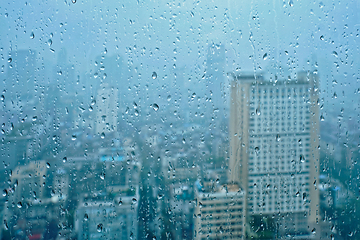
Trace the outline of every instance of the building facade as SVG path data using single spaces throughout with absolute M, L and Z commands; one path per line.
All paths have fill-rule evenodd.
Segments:
M 305 232 L 319 220 L 319 195 L 316 184 L 319 180 L 319 137 L 318 76 L 303 72 L 298 74 L 298 79 L 273 82 L 267 81 L 261 76 L 251 76 L 235 75 L 231 85 L 230 112 L 230 172 L 229 177 L 230 181 L 238 183 L 243 187 L 247 194 L 248 211 L 249 215 L 268 214 L 290 214 L 295 223 L 291 232 Z
M 197 191 L 195 196 L 196 200 L 194 228 L 194 239 L 245 239 L 245 193 L 239 189 L 238 185 L 229 185 L 220 189 L 220 188 L 215 191 L 209 190 L 210 191 L 203 190 Z
M 116 132 L 117 130 L 118 108 L 119 104 L 118 99 L 118 89 L 110 86 L 108 84 L 104 84 L 98 91 L 98 94 L 96 100 L 97 107 L 96 118 L 96 133 L 100 134 L 112 132 Z

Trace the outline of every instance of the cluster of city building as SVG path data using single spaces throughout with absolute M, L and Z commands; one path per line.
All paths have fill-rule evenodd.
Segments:
M 210 45 L 208 52 L 204 85 L 189 86 L 182 72 L 174 73 L 174 90 L 163 93 L 169 103 L 157 102 L 149 95 L 149 101 L 135 90 L 129 95 L 125 82 L 130 81 L 133 75 L 125 70 L 119 57 L 99 57 L 96 61 L 96 69 L 88 76 L 88 82 L 78 82 L 79 87 L 72 87 L 77 82 L 74 67 L 66 64 L 66 51 L 60 53 L 53 80 L 42 79 L 35 70 L 36 52 L 25 50 L 11 53 L 2 99 L 2 115 L 1 174 L 3 193 L 1 198 L 2 238 L 31 239 L 108 239 L 199 239 L 294 238 L 299 239 L 320 238 L 322 230 L 320 148 L 319 77 L 311 72 L 300 72 L 295 79 L 277 80 L 260 75 L 237 73 L 229 74 L 229 88 L 225 83 L 225 51 L 223 45 Z

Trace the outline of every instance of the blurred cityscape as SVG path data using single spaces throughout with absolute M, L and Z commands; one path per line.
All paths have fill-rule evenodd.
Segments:
M 322 74 L 312 69 L 297 73 L 295 78 L 264 72 L 258 75 L 237 71 L 225 72 L 225 46 L 221 44 L 210 44 L 207 49 L 206 68 L 203 75 L 193 76 L 196 80 L 189 81 L 189 71 L 185 68 L 174 68 L 171 76 L 162 76 L 161 72 L 151 71 L 145 77 L 134 68 L 127 67 L 121 56 L 104 54 L 94 59 L 94 67 L 90 72 L 78 75 L 74 65 L 68 63 L 66 50 L 60 50 L 56 64 L 50 74 L 45 74 L 37 62 L 37 53 L 33 50 L 17 50 L 9 53 L 6 78 L 1 84 L 1 163 L 0 170 L 2 194 L 0 198 L 1 239 L 247 239 L 360 239 L 359 198 L 359 137 L 358 118 L 344 119 L 342 115 L 328 111 L 325 119 L 321 111 L 322 107 L 319 86 Z

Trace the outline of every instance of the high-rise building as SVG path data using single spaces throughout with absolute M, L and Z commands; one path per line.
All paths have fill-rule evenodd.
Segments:
M 245 218 L 246 214 L 245 205 L 245 196 L 244 192 L 240 190 L 237 184 L 230 184 L 221 188 L 211 189 L 196 189 L 195 197 L 197 203 L 195 209 L 194 232 L 194 239 L 245 239 Z
M 212 125 L 219 127 L 221 126 L 220 122 L 223 120 L 224 114 L 225 100 L 223 96 L 224 85 L 225 75 L 225 48 L 224 44 L 216 44 L 212 43 L 214 44 L 209 45 L 207 54 L 205 79 L 206 81 L 206 95 L 207 101 L 206 110 L 206 115 L 211 121 Z
M 317 187 L 319 180 L 319 107 L 318 76 L 310 73 L 302 72 L 297 75 L 297 79 L 272 82 L 266 80 L 261 76 L 235 75 L 231 84 L 230 115 L 230 162 L 229 166 L 230 172 L 229 177 L 230 181 L 240 184 L 247 194 L 248 215 L 256 215 L 263 214 L 289 216 L 292 222 L 285 231 L 296 234 L 303 234 L 307 231 L 312 229 L 319 219 L 319 195 Z
M 32 50 L 20 50 L 16 51 L 9 52 L 7 75 L 6 87 L 8 100 L 15 102 L 21 101 L 23 105 L 24 104 L 35 96 L 36 76 L 35 77 L 36 67 L 36 52 Z
M 96 133 L 100 133 L 116 132 L 117 130 L 118 105 L 118 92 L 117 88 L 111 87 L 105 83 L 98 91 L 96 102 L 97 106 L 96 119 Z

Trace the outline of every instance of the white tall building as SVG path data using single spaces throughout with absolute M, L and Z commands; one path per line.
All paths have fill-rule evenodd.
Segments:
M 106 84 L 103 84 L 98 91 L 96 102 L 97 107 L 96 118 L 96 133 L 102 134 L 100 133 L 116 132 L 117 130 L 118 103 L 118 91 L 117 89 Z
M 246 191 L 248 211 L 249 215 L 270 214 L 290 214 L 296 223 L 291 231 L 297 232 L 311 228 L 319 219 L 319 195 L 316 185 L 319 181 L 319 133 L 318 80 L 317 75 L 308 74 L 304 72 L 299 73 L 296 80 L 271 82 L 260 77 L 236 75 L 231 83 L 230 116 L 230 181 L 238 183 Z

